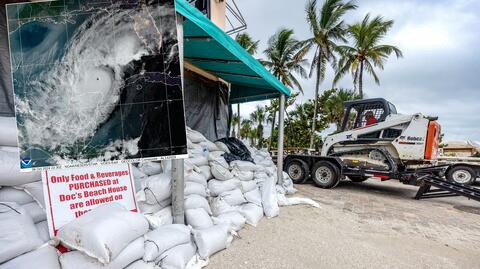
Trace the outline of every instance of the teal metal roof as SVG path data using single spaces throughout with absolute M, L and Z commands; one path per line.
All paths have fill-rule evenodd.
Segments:
M 176 11 L 186 18 L 183 25 L 184 35 L 184 58 L 196 66 L 215 75 L 232 84 L 230 102 L 237 103 L 255 101 L 278 97 L 280 92 L 290 97 L 290 90 L 285 86 L 268 71 L 254 58 L 247 52 L 234 40 L 207 18 L 199 11 L 184 0 L 176 0 Z

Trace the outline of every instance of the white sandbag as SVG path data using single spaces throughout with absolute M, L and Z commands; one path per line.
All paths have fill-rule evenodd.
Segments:
M 141 185 L 143 181 L 143 179 L 149 177 L 134 165 L 131 165 L 132 172 L 134 184 L 135 190 L 138 191 L 141 189 Z
M 261 207 L 262 205 L 262 195 L 259 189 L 257 188 L 254 189 L 244 194 L 245 199 L 250 203 L 252 203 Z
M 197 167 L 190 162 L 189 159 L 184 159 L 184 168 L 185 174 L 187 174 L 194 170 L 196 170 Z
M 266 172 L 255 172 L 254 174 L 254 178 L 256 179 L 263 178 L 268 178 L 268 176 Z
M 237 231 L 241 230 L 244 226 L 246 222 L 246 218 L 239 212 L 228 212 L 215 217 L 214 218 L 214 224 L 218 224 L 222 223 L 229 224 L 233 230 Z
M 143 172 L 138 168 L 136 167 L 138 166 L 132 165 L 131 164 L 132 174 L 134 178 L 143 178 L 149 176 Z
M 233 178 L 233 174 L 229 171 L 228 166 L 226 167 L 223 166 L 221 161 L 217 161 L 218 159 L 214 161 L 211 161 L 210 163 L 211 171 L 214 178 L 220 180 L 228 180 Z
M 142 182 L 142 188 L 144 192 L 140 191 L 137 196 L 137 200 L 140 202 L 144 202 L 150 204 L 154 204 L 167 199 L 171 196 L 171 174 L 158 174 L 156 175 L 150 176 Z
M 230 153 L 230 151 L 227 146 L 227 145 L 222 142 L 217 141 L 216 143 L 215 141 L 215 144 L 219 150 L 227 153 Z
M 213 176 L 211 172 L 210 167 L 209 165 L 204 165 L 199 167 L 201 171 L 200 173 L 208 180 L 213 178 Z
M 0 145 L 3 146 L 7 146 L 16 147 L 18 146 L 17 137 L 18 137 L 17 132 L 17 128 L 16 121 L 15 117 L 0 117 Z
M 159 266 L 163 269 L 185 269 L 190 260 L 195 256 L 197 248 L 195 244 L 191 241 L 188 243 L 176 246 L 168 250 L 161 255 L 156 261 Z
M 254 179 L 254 172 L 252 171 L 241 171 L 237 169 L 239 168 L 234 168 L 232 171 L 232 173 L 234 176 L 235 177 L 242 181 L 250 181 Z
M 39 236 L 43 242 L 46 242 L 50 240 L 49 230 L 48 228 L 48 224 L 46 220 L 35 224 L 37 230 L 39 234 Z
M 0 255 L 0 264 L 6 261 L 28 252 L 38 247 L 44 243 L 39 236 L 33 221 L 29 214 L 17 204 L 13 203 L 2 203 L 0 205 L 0 238 L 1 242 Z
M 191 226 L 192 226 L 193 229 L 204 229 L 212 226 L 213 224 L 212 220 L 209 214 L 202 208 L 198 208 L 196 209 L 188 209 L 185 211 L 186 223 Z
M 219 197 L 222 197 L 225 202 L 232 206 L 237 206 L 247 202 L 244 197 L 240 189 L 238 189 L 240 188 L 225 192 L 224 192 L 219 195 Z
M 187 182 L 189 181 L 185 182 L 184 195 L 186 196 L 194 194 L 199 195 L 203 197 L 206 197 L 207 195 L 205 186 L 201 184 L 193 182 Z
M 259 155 L 264 158 L 266 158 L 271 157 L 269 152 L 267 150 L 261 149 L 263 150 L 258 150 L 257 153 L 257 155 Z
M 117 257 L 123 249 L 136 239 L 148 231 L 149 225 L 147 221 L 142 214 L 131 212 L 121 205 L 116 203 L 111 203 L 98 206 L 91 211 L 72 221 L 59 229 L 56 238 L 62 242 L 67 247 L 81 251 L 91 257 L 95 258 L 100 262 L 104 264 L 109 263 Z
M 200 155 L 192 158 L 189 158 L 189 161 L 194 165 L 199 167 L 201 166 L 208 165 L 208 161 L 207 157 L 203 156 L 204 155 Z
M 187 138 L 193 143 L 199 143 L 207 141 L 207 139 L 199 132 L 192 129 L 187 129 Z
M 171 198 L 169 198 L 159 202 L 152 205 L 144 202 L 137 202 L 137 205 L 141 213 L 146 214 L 150 214 L 150 215 L 154 214 L 171 205 Z
M 162 166 L 160 162 L 144 162 L 138 164 L 138 169 L 145 174 L 149 176 L 150 176 L 162 173 L 163 171 Z
M 79 251 L 72 251 L 62 254 L 59 259 L 62 267 L 62 269 L 117 269 L 124 268 L 135 261 L 142 258 L 144 251 L 144 241 L 143 237 L 139 237 L 122 250 L 119 255 L 108 264 L 105 265 L 99 262 L 95 259 L 86 255 Z
M 205 186 L 207 186 L 207 178 L 203 175 L 197 172 L 194 171 L 189 174 L 190 175 L 185 175 L 184 181 L 187 182 L 193 182 L 201 184 Z
M 241 184 L 239 180 L 237 179 L 232 179 L 223 181 L 214 179 L 208 181 L 208 188 L 211 196 L 218 196 L 219 194 L 239 188 L 241 188 Z
M 143 256 L 143 260 L 147 262 L 155 261 L 158 257 L 166 251 L 176 246 L 190 242 L 191 236 L 190 230 L 187 226 L 180 224 L 172 224 L 168 225 L 162 226 L 156 229 L 145 234 L 145 252 Z
M 224 224 L 219 224 L 206 229 L 200 230 L 193 230 L 193 236 L 198 249 L 199 256 L 205 259 L 209 257 L 215 253 L 228 247 L 233 239 L 230 233 L 230 225 Z
M 153 230 L 158 228 L 164 225 L 172 224 L 173 222 L 172 207 L 168 206 L 153 214 L 149 215 L 149 214 L 145 215 L 145 217 L 149 223 L 150 229 Z
M 6 202 L 17 203 L 18 205 L 22 205 L 30 203 L 34 201 L 33 197 L 24 191 L 22 190 L 11 187 L 4 187 L 0 189 L 0 202 Z
M 44 198 L 43 185 L 42 181 L 38 181 L 30 183 L 19 186 L 13 187 L 20 190 L 22 190 L 28 194 L 39 204 L 41 208 L 45 209 L 45 202 Z
M 279 206 L 289 206 L 293 205 L 304 204 L 309 205 L 316 208 L 321 208 L 321 207 L 318 203 L 311 199 L 302 197 L 286 197 L 285 194 L 277 193 L 277 198 Z
M 211 215 L 212 213 L 208 202 L 206 198 L 198 195 L 188 195 L 187 197 L 186 195 L 184 202 L 184 206 L 185 210 L 190 209 L 203 208 L 207 213 Z
M 279 208 L 277 198 L 277 194 L 275 186 L 274 179 L 271 177 L 264 181 L 263 186 L 261 189 L 262 197 L 262 203 L 265 215 L 267 218 L 271 218 L 275 217 L 279 215 Z
M 239 211 L 246 219 L 246 223 L 251 225 L 252 226 L 256 227 L 260 220 L 263 218 L 264 214 L 262 207 L 260 207 L 256 205 L 251 203 L 247 203 L 247 204 L 241 206 Z
M 211 152 L 220 151 L 220 150 L 215 143 L 212 142 L 207 140 L 207 141 L 202 142 L 198 143 L 203 147 L 207 148 L 209 152 Z
M 125 269 L 158 269 L 158 268 L 155 263 L 156 262 L 146 262 L 142 260 L 138 260 L 129 265 L 130 266 L 125 267 Z
M 271 167 L 275 165 L 271 159 L 265 159 L 265 160 L 258 162 L 257 165 L 265 167 Z
M 254 172 L 265 172 L 265 167 L 258 165 L 256 165 L 256 168 Z
M 257 188 L 257 185 L 255 181 L 253 180 L 249 180 L 251 181 L 241 181 L 241 191 L 244 193 L 251 191 Z
M 277 170 L 275 166 L 267 166 L 266 168 L 265 166 L 265 171 L 268 176 L 277 176 Z
M 211 161 L 216 160 L 218 158 L 223 158 L 223 154 L 225 154 L 225 152 L 223 151 L 210 151 L 208 156 L 208 160 Z
M 202 146 L 198 144 L 195 147 L 191 148 L 188 149 L 189 158 L 191 159 L 196 157 L 198 156 L 202 156 L 207 157 L 209 153 L 208 149 L 207 148 Z M 194 163 L 193 161 L 192 163 Z
M 294 187 L 293 181 L 292 180 L 286 172 L 283 172 L 283 179 L 282 186 L 285 190 L 286 194 L 293 194 L 297 192 L 297 191 Z
M 26 172 L 20 173 L 20 164 L 19 149 L 15 147 L 0 147 L 0 186 L 14 186 L 21 185 L 32 182 L 41 180 L 41 176 L 39 172 Z
M 213 216 L 216 216 L 229 212 L 237 211 L 238 210 L 238 206 L 232 206 L 227 203 L 222 197 L 216 197 L 210 199 L 210 205 L 212 212 Z
M 58 258 L 58 251 L 52 246 L 47 245 L 40 248 L 17 257 L 7 262 L 0 265 L 0 269 L 55 269 L 61 269 Z
M 46 219 L 46 214 L 45 210 L 40 207 L 38 203 L 34 201 L 34 202 L 29 203 L 21 206 L 31 217 L 34 223 L 36 223 L 47 220 Z
M 230 164 L 231 169 L 237 169 L 241 171 L 256 171 L 256 166 L 253 162 L 237 160 L 236 161 L 232 161 Z

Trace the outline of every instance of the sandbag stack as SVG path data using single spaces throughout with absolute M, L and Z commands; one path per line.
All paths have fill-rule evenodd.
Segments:
M 135 165 L 132 165 L 132 172 L 134 179 L 136 191 L 136 197 L 138 208 L 148 221 L 151 229 L 157 228 L 163 225 L 172 224 L 173 222 L 171 202 L 172 184 L 171 170 L 167 162 L 146 162 Z
M 58 257 L 56 249 L 43 245 L 50 240 L 49 236 L 43 195 L 43 191 L 40 173 L 36 172 L 20 173 L 20 158 L 19 154 L 20 150 L 17 143 L 17 135 L 16 122 L 14 117 L 0 117 L 0 235 L 2 239 L 2 244 L 0 247 L 0 268 L 4 269 L 9 268 L 24 268 L 31 267 L 60 268 L 58 262 Z M 35 261 L 30 260 L 37 257 Z
M 138 213 L 128 211 L 122 205 L 114 203 L 101 205 L 62 227 L 53 240 L 49 239 L 41 179 L 38 173 L 20 173 L 18 168 L 19 162 L 19 150 L 16 144 L 15 119 L 6 120 L 0 117 L 0 127 L 9 126 L 15 130 L 15 139 L 2 133 L 0 139 L 0 236 L 9 245 L 0 249 L 0 269 L 21 268 L 83 269 L 114 268 L 144 269 L 151 268 L 186 268 L 188 263 L 196 263 L 228 247 L 233 239 L 233 235 L 247 224 L 256 226 L 263 216 L 274 217 L 278 215 L 278 202 L 286 204 L 284 195 L 295 191 L 288 175 L 284 174 L 283 185 L 278 185 L 276 168 L 268 152 L 248 147 L 254 162 L 241 160 L 226 161 L 224 156 L 227 152 L 230 160 L 233 153 L 225 143 L 208 141 L 202 134 L 187 127 L 187 142 L 189 158 L 185 160 L 185 178 L 184 201 L 186 225 L 173 223 L 172 210 L 172 174 L 170 161 L 140 163 L 132 166 L 138 209 Z M 51 245 L 61 244 L 70 251 L 59 256 L 58 250 Z

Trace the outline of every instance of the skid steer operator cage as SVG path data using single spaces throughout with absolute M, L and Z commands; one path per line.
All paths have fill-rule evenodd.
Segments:
M 383 122 L 388 115 L 397 113 L 395 106 L 389 102 L 382 98 L 376 98 L 372 99 L 366 99 L 362 100 L 350 101 L 344 103 L 345 111 L 342 127 L 342 131 L 360 128 L 367 126 L 367 114 L 372 114 L 376 121 L 377 122 Z

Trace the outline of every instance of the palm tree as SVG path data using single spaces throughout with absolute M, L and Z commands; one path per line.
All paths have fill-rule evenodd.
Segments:
M 312 123 L 310 142 L 310 148 L 313 148 L 314 142 L 314 137 L 316 129 L 316 119 L 318 111 L 318 99 L 320 84 L 324 81 L 327 61 L 335 70 L 336 64 L 336 59 L 334 53 L 337 41 L 346 41 L 344 36 L 346 32 L 346 26 L 342 18 L 347 11 L 355 9 L 357 7 L 352 0 L 345 3 L 341 0 L 325 0 L 319 11 L 317 8 L 317 0 L 310 0 L 306 7 L 307 19 L 311 32 L 313 36 L 303 42 L 305 46 L 303 49 L 304 53 L 313 49 L 314 55 L 311 65 L 309 77 L 312 77 L 315 73 L 316 79 L 316 83 L 314 103 L 314 113 Z
M 301 49 L 302 44 L 293 37 L 294 32 L 290 29 L 280 29 L 276 34 L 269 39 L 267 48 L 264 52 L 266 59 L 260 61 L 266 66 L 275 77 L 288 87 L 292 89 L 296 88 L 303 93 L 303 90 L 300 83 L 296 77 L 296 74 L 303 78 L 307 78 L 307 73 L 304 67 L 307 63 L 304 52 Z M 273 133 L 275 129 L 276 119 L 276 115 L 279 108 L 279 99 L 272 99 L 268 111 L 272 126 L 269 141 L 269 150 L 271 147 Z
M 343 119 L 345 111 L 344 106 L 344 102 L 353 100 L 361 98 L 353 90 L 339 89 L 332 89 L 333 91 L 331 95 L 327 98 L 324 104 L 324 113 L 329 123 L 334 123 L 336 126 L 336 132 L 340 131 L 343 123 Z
M 257 52 L 259 41 L 254 41 L 253 39 L 248 33 L 244 32 L 245 33 L 238 34 L 235 39 L 239 45 L 243 48 L 249 53 L 253 55 L 254 54 Z
M 263 128 L 264 130 L 263 124 L 265 121 L 266 117 L 266 113 L 264 108 L 260 106 L 257 106 L 256 110 L 251 114 L 251 121 L 255 124 L 257 124 L 256 131 L 256 137 L 258 140 L 257 147 L 260 149 L 263 138 Z
M 233 114 L 231 121 L 231 126 L 236 126 L 240 124 L 240 118 L 238 114 Z M 231 136 L 234 137 L 240 136 L 240 134 L 237 134 L 234 127 L 233 129 L 232 127 L 232 132 Z
M 298 80 L 295 76 L 295 73 L 306 79 L 308 74 L 303 66 L 307 64 L 307 60 L 304 58 L 305 52 L 301 50 L 302 43 L 293 37 L 294 31 L 290 29 L 280 29 L 277 33 L 268 40 L 268 47 L 264 52 L 266 59 L 261 61 L 263 65 L 265 65 L 276 78 L 280 80 L 283 84 L 292 89 L 296 88 L 303 93 L 303 90 Z
M 253 55 L 257 52 L 258 48 L 259 40 L 255 41 L 253 39 L 248 33 L 244 32 L 245 33 L 238 34 L 235 39 L 240 46 L 246 50 L 249 54 Z M 238 125 L 237 132 L 240 133 L 240 107 L 240 103 L 237 103 L 237 113 L 239 117 L 239 119 L 237 123 Z M 232 121 L 232 126 L 235 126 L 233 122 Z
M 273 138 L 273 134 L 275 129 L 276 117 L 277 112 L 279 108 L 279 100 L 278 98 L 276 99 L 272 99 L 270 105 L 265 107 L 265 110 L 267 114 L 267 122 L 271 124 L 271 131 L 268 144 L 268 150 L 270 151 L 272 146 Z
M 360 97 L 363 98 L 363 74 L 364 70 L 368 72 L 373 77 L 375 82 L 379 84 L 379 79 L 374 69 L 374 66 L 383 70 L 385 62 L 393 52 L 397 58 L 403 57 L 401 50 L 394 46 L 390 45 L 380 45 L 378 44 L 386 35 L 393 25 L 393 20 L 384 20 L 380 15 L 370 20 L 370 15 L 367 14 L 362 22 L 348 26 L 348 35 L 352 38 L 353 46 L 344 45 L 336 47 L 341 57 L 338 70 L 334 79 L 334 84 L 351 69 L 355 87 L 358 85 L 359 93 Z
M 252 121 L 247 119 L 243 120 L 242 120 L 241 124 L 240 135 L 242 139 L 248 138 L 250 137 L 250 133 L 252 128 Z

